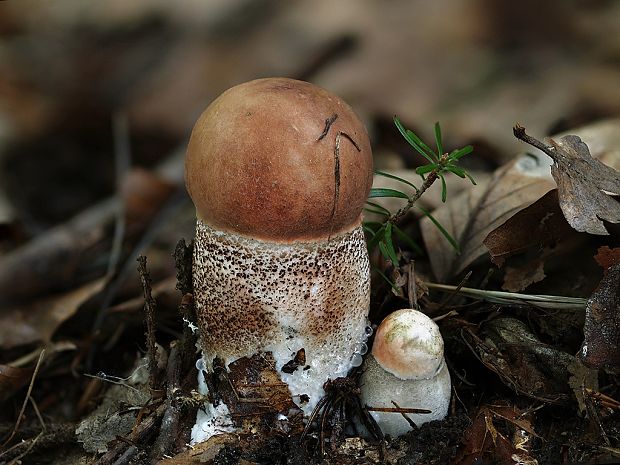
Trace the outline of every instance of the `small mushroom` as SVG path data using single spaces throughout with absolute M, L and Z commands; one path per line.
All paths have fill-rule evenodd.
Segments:
M 195 124 L 187 150 L 185 176 L 188 191 L 196 207 L 197 221 L 193 261 L 193 284 L 206 374 L 213 373 L 216 359 L 229 373 L 229 379 L 272 379 L 261 374 L 256 360 L 271 362 L 280 380 L 286 384 L 294 402 L 308 415 L 322 396 L 325 380 L 345 375 L 362 357 L 356 353 L 365 340 L 370 291 L 369 263 L 361 222 L 361 213 L 372 183 L 372 154 L 367 132 L 350 107 L 338 97 L 310 83 L 284 78 L 269 78 L 248 82 L 227 90 L 208 107 Z M 261 398 L 276 397 L 261 391 Z
M 403 309 L 394 312 L 384 319 L 377 330 L 371 353 L 365 363 L 365 370 L 360 380 L 362 402 L 372 408 L 409 408 L 430 410 L 429 414 L 405 414 L 418 426 L 429 421 L 443 419 L 447 414 L 451 393 L 451 379 L 444 360 L 444 343 L 436 323 L 423 313 L 412 309 Z M 370 412 L 384 433 L 394 437 L 402 435 L 412 428 L 400 412 Z

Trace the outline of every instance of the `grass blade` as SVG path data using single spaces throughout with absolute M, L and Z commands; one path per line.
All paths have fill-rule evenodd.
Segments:
M 428 164 L 416 168 L 416 173 L 422 176 L 423 175 L 428 173 L 432 171 L 436 168 L 436 164 Z
M 460 254 L 460 250 L 459 246 L 457 242 L 443 226 L 434 218 L 430 212 L 422 207 L 418 207 L 424 215 L 428 217 L 431 222 L 436 226 L 441 233 L 452 246 L 458 254 Z
M 474 148 L 470 145 L 469 145 L 454 151 L 448 157 L 452 160 L 458 160 L 464 156 L 472 152 Z
M 400 133 L 411 146 L 431 163 L 436 161 L 435 158 L 436 156 L 425 143 L 421 141 L 421 139 L 410 130 L 406 129 L 395 115 L 394 122 Z M 428 152 L 424 151 L 428 149 Z
M 440 156 L 444 154 L 443 150 L 442 139 L 441 129 L 438 121 L 435 124 L 435 136 L 437 148 L 437 152 Z
M 441 199 L 444 204 L 446 202 L 447 194 L 447 187 L 446 183 L 445 178 L 440 172 L 438 175 L 441 180 Z
M 385 172 L 377 170 L 376 169 L 375 174 L 392 179 L 393 179 L 408 185 L 417 191 L 418 189 L 414 184 L 405 179 L 399 177 L 395 175 Z
M 378 209 L 366 207 L 364 207 L 363 210 L 365 212 L 376 214 L 388 217 L 391 215 L 388 212 L 387 214 L 383 211 Z
M 384 188 L 372 188 L 368 198 L 392 197 L 397 198 L 409 199 L 409 197 L 404 193 L 400 191 L 394 189 Z
M 386 248 L 389 258 L 393 262 L 394 267 L 398 267 L 399 263 L 394 247 L 392 239 L 392 228 L 393 226 L 391 222 L 388 222 L 386 226 L 386 231 L 384 236 Z
M 374 235 L 370 241 L 368 241 L 367 246 L 369 252 L 372 252 L 377 245 L 383 239 L 385 231 L 385 225 L 384 225 L 378 229 L 374 234 Z
M 394 290 L 399 296 L 401 292 L 401 290 L 377 267 L 373 266 L 373 270 L 379 274 Z
M 366 204 L 367 204 L 374 208 L 381 210 L 381 211 L 389 216 L 391 213 L 388 209 L 378 204 L 373 202 L 367 201 Z
M 398 238 L 400 240 L 415 253 L 419 255 L 423 255 L 423 251 L 419 245 L 407 234 L 401 229 L 396 225 L 394 224 L 392 228 L 394 233 Z

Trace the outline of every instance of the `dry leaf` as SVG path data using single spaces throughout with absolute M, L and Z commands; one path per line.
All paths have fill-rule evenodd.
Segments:
M 620 315 L 618 311 L 620 307 L 620 261 L 606 269 L 603 279 L 588 301 L 586 308 L 586 317 L 584 327 L 584 340 L 581 350 L 581 359 L 587 365 L 599 368 L 604 367 L 611 367 L 616 368 L 620 367 Z
M 430 258 L 433 271 L 438 280 L 444 282 L 462 271 L 476 259 L 486 254 L 487 250 L 483 242 L 487 235 L 516 213 L 529 205 L 554 188 L 555 185 L 549 173 L 549 164 L 543 155 L 527 155 L 521 156 L 509 164 L 497 170 L 490 181 L 480 184 L 456 197 L 434 212 L 433 216 L 456 240 L 460 248 L 460 254 L 457 254 L 442 234 L 427 217 L 420 223 L 426 248 L 430 251 Z
M 569 378 L 569 384 L 578 403 L 580 413 L 586 412 L 586 403 L 585 394 L 587 389 L 598 391 L 599 387 L 598 380 L 598 369 L 586 367 L 577 357 L 574 362 L 567 367 L 571 374 Z
M 536 257 L 538 258 L 531 259 L 521 266 L 517 267 L 507 267 L 504 278 L 502 289 L 512 292 L 520 292 L 532 284 L 542 281 L 546 276 L 544 270 L 544 257 Z
M 28 384 L 31 378 L 34 368 L 19 368 L 6 365 L 0 365 L 0 404 L 8 399 L 18 390 Z
M 492 262 L 501 267 L 506 259 L 514 255 L 523 253 L 532 249 L 539 250 L 544 247 L 554 245 L 563 237 L 572 230 L 566 221 L 559 207 L 557 189 L 553 189 L 538 200 L 513 216 L 500 226 L 489 233 L 483 242 L 490 254 Z
M 461 254 L 457 255 L 452 247 L 428 219 L 424 219 L 421 224 L 424 241 L 430 253 L 431 264 L 437 279 L 444 281 L 463 270 L 487 251 L 482 242 L 488 234 L 516 213 L 537 200 L 556 186 L 550 172 L 551 161 L 539 151 L 522 155 L 516 160 L 497 170 L 492 180 L 488 183 L 482 183 L 452 199 L 445 205 L 433 212 L 434 216 L 452 235 L 457 241 L 461 249 Z M 574 131 L 589 145 L 593 157 L 602 160 L 614 167 L 620 167 L 620 120 L 612 119 L 580 128 Z
M 596 261 L 599 265 L 605 269 L 609 268 L 616 263 L 620 263 L 620 247 L 613 248 L 613 249 L 607 246 L 601 246 L 597 251 L 597 253 L 594 257 Z
M 536 435 L 529 421 L 521 418 L 523 414 L 514 407 L 505 406 L 484 406 L 480 408 L 472 424 L 465 432 L 463 438 L 464 445 L 453 463 L 461 465 L 471 465 L 479 463 L 488 463 L 512 465 L 516 463 L 537 463 L 535 459 L 530 456 L 526 448 L 519 444 L 515 444 L 499 431 L 495 423 L 503 420 L 507 424 L 500 430 L 504 432 L 512 430 L 516 432 L 522 430 L 531 435 Z M 518 456 L 519 460 L 514 459 Z
M 558 203 L 557 189 L 554 189 L 529 206 L 517 213 L 500 226 L 489 233 L 483 242 L 490 253 L 492 262 L 501 267 L 507 258 L 517 255 L 517 262 L 507 266 L 502 289 L 514 292 L 520 292 L 528 286 L 545 278 L 544 267 L 545 262 L 554 249 L 555 245 L 570 234 L 576 234 L 564 218 Z
M 106 282 L 106 278 L 100 278 L 81 287 L 60 295 L 56 295 L 38 300 L 25 305 L 7 309 L 0 314 L 0 348 L 5 349 L 16 347 L 40 341 L 49 342 L 56 329 L 76 312 L 81 305 L 103 289 Z
M 554 162 L 551 168 L 552 175 L 558 186 L 560 206 L 566 219 L 573 228 L 580 232 L 587 232 L 591 234 L 608 235 L 604 222 L 620 223 L 620 203 L 611 195 L 620 196 L 620 173 L 591 156 L 588 146 L 577 135 L 567 135 L 562 137 L 557 141 L 550 139 L 550 145 L 546 145 L 525 133 L 525 128 L 517 125 L 514 129 L 515 136 L 520 139 L 539 149 L 552 158 Z

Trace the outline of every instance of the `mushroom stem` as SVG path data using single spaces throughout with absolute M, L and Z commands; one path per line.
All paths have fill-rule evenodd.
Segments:
M 236 234 L 220 232 L 197 220 L 193 270 L 197 313 L 201 329 L 206 370 L 211 370 L 214 359 L 219 358 L 227 368 L 235 360 L 261 352 L 270 352 L 275 360 L 275 369 L 288 386 L 295 402 L 309 415 L 323 393 L 323 384 L 327 379 L 345 376 L 351 367 L 356 346 L 364 339 L 370 289 L 368 260 L 363 232 L 360 226 L 347 233 L 334 237 L 329 241 L 283 244 L 247 238 Z M 303 348 L 307 363 L 288 373 L 281 370 Z M 298 401 L 304 393 L 310 400 L 305 403 Z
M 443 355 L 443 340 L 435 322 L 423 313 L 412 309 L 404 309 L 391 313 L 378 327 L 371 355 L 366 359 L 364 372 L 360 381 L 362 401 L 371 408 L 369 411 L 385 435 L 399 436 L 411 430 L 411 421 L 418 426 L 429 421 L 442 419 L 447 415 L 451 394 L 451 381 Z M 427 409 L 429 413 L 413 413 L 404 415 L 396 411 L 384 411 L 395 405 L 407 409 Z

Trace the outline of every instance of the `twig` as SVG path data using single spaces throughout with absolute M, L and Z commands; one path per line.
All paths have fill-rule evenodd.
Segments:
M 53 425 L 45 431 L 41 431 L 33 438 L 19 442 L 14 445 L 0 454 L 0 463 L 15 464 L 24 457 L 36 449 L 40 450 L 51 447 L 57 447 L 61 444 L 74 444 L 76 440 L 75 437 L 75 430 L 77 425 L 73 424 L 64 424 L 60 425 Z M 21 463 L 26 463 L 22 460 Z
M 183 318 L 184 324 L 183 332 L 180 345 L 180 354 L 181 360 L 185 362 L 182 367 L 182 372 L 186 372 L 194 361 L 193 355 L 196 350 L 196 345 L 197 337 L 196 333 L 197 328 L 195 324 L 195 311 L 193 303 L 193 298 L 192 294 L 185 294 L 182 298 L 179 307 L 179 312 Z
M 33 398 L 29 396 L 28 398 L 30 402 L 41 425 L 41 431 L 33 438 L 27 441 L 24 441 L 15 445 L 14 449 L 18 450 L 20 445 L 24 444 L 29 442 L 29 443 L 25 451 L 21 453 L 8 462 L 7 465 L 11 465 L 22 464 L 21 459 L 30 453 L 35 446 L 39 440 L 45 433 L 47 429 L 46 425 L 44 421 L 36 403 Z M 8 452 L 13 449 L 12 448 L 5 452 Z M 1 456 L 5 454 L 0 454 Z
M 138 269 L 143 290 L 145 302 L 144 305 L 146 328 L 146 333 L 147 353 L 149 368 L 149 385 L 152 390 L 155 390 L 156 386 L 157 371 L 156 349 L 155 326 L 155 320 L 156 302 L 152 296 L 151 279 L 146 266 L 147 260 L 145 256 L 141 255 L 137 260 L 139 264 Z
M 18 416 L 12 432 L 8 438 L 4 441 L 0 447 L 6 446 L 14 437 L 18 430 L 22 420 L 23 420 L 24 414 L 26 407 L 31 395 L 35 380 L 37 375 L 45 353 L 45 349 L 42 349 L 36 364 L 25 398 Z
M 413 421 L 404 411 L 396 402 L 392 400 L 391 402 L 396 408 L 400 410 L 400 412 L 399 412 L 402 416 L 408 423 L 410 427 L 415 429 L 418 426 Z M 418 412 L 421 413 L 427 413 L 425 412 Z M 428 413 L 432 413 L 429 410 Z
M 440 308 L 441 309 L 443 309 L 457 296 L 459 292 L 467 282 L 470 278 L 472 274 L 472 271 L 469 271 L 458 284 L 453 293 L 450 293 L 446 299 L 441 303 Z
M 114 114 L 113 121 L 115 168 L 116 194 L 119 200 L 119 207 L 116 212 L 114 235 L 108 264 L 107 275 L 112 276 L 116 271 L 121 256 L 126 227 L 125 216 L 126 210 L 122 194 L 122 187 L 123 181 L 126 176 L 131 164 L 131 157 L 127 116 L 123 113 Z
M 513 133 L 517 139 L 527 143 L 540 150 L 551 158 L 555 161 L 558 155 L 555 152 L 555 147 L 547 145 L 533 137 L 529 136 L 526 132 L 525 128 L 518 124 L 513 127 Z
M 171 348 L 167 370 L 166 409 L 162 421 L 161 427 L 150 457 L 153 464 L 157 463 L 164 455 L 170 451 L 173 444 L 177 437 L 179 424 L 180 406 L 178 400 L 178 396 L 181 391 L 179 383 L 182 360 L 181 356 L 183 355 L 177 343 Z
M 406 267 L 408 277 L 407 282 L 407 294 L 409 303 L 409 307 L 413 309 L 419 309 L 417 294 L 417 286 L 415 280 L 415 274 L 414 261 L 412 260 Z
M 438 178 L 437 170 L 433 170 L 428 175 L 420 187 L 413 196 L 408 198 L 407 204 L 400 209 L 395 213 L 389 216 L 386 221 L 395 224 L 401 221 L 401 220 L 426 191 Z M 448 154 L 446 153 L 441 156 L 439 164 L 446 163 L 448 160 Z
M 409 408 L 391 407 L 366 407 L 367 410 L 371 412 L 392 413 L 416 414 L 428 414 L 432 413 L 430 410 L 426 409 Z
M 132 458 L 139 452 L 138 448 L 134 445 L 131 445 L 114 463 L 113 465 L 124 465 L 129 464 Z
M 30 442 L 30 443 L 25 451 L 20 454 L 9 462 L 8 461 L 7 465 L 15 465 L 22 464 L 21 459 L 23 458 L 30 453 L 44 433 L 44 431 L 40 431 Z
M 177 271 L 176 276 L 177 280 L 176 289 L 180 290 L 183 295 L 193 293 L 192 272 L 192 263 L 193 241 L 190 241 L 190 245 L 186 244 L 185 240 L 183 238 L 177 242 L 173 255 L 175 262 L 175 267 Z

